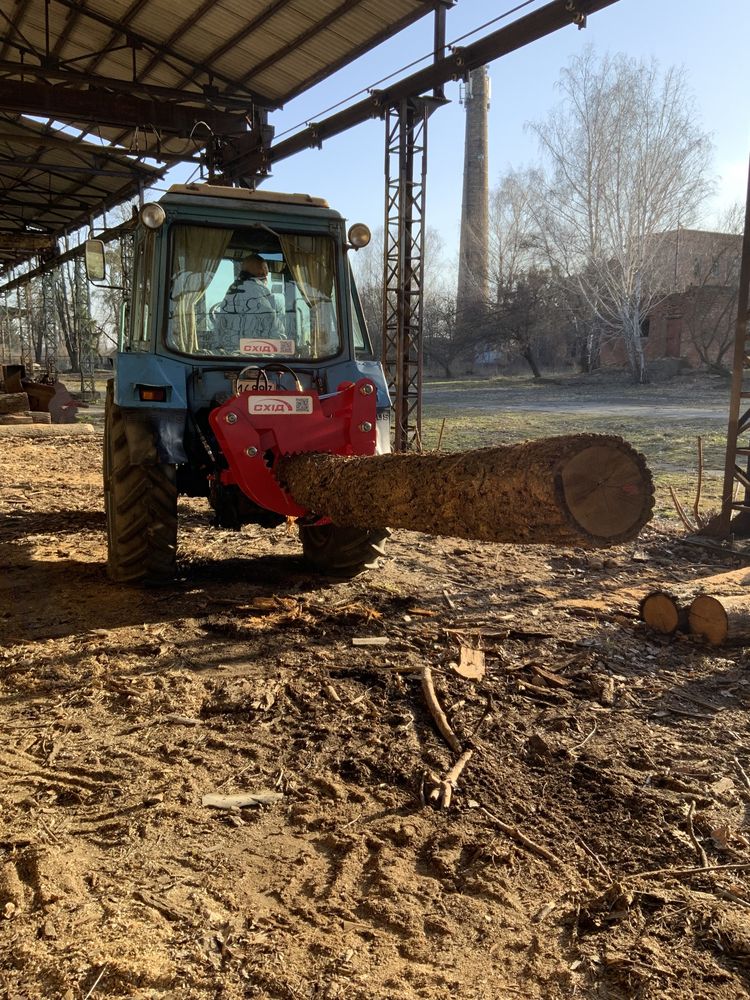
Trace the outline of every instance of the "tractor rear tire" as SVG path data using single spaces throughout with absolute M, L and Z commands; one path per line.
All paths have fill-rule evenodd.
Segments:
M 300 526 L 299 531 L 304 558 L 315 570 L 326 575 L 342 578 L 351 578 L 368 569 L 376 567 L 385 553 L 385 542 L 391 532 L 387 529 L 378 529 L 370 530 L 340 526 L 332 524 Z
M 108 552 L 107 573 L 112 581 L 124 583 L 160 583 L 171 579 L 175 574 L 177 539 L 177 505 L 176 466 L 171 464 L 131 464 L 130 455 L 122 411 L 114 402 L 113 385 L 111 380 L 107 386 L 106 398 L 103 470 Z

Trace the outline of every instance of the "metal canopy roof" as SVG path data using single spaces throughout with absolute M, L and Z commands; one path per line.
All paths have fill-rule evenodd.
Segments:
M 219 136 L 235 155 L 270 138 L 265 115 L 437 7 L 451 5 L 449 0 L 247 0 L 4 0 L 0 22 L 0 270 L 30 258 L 107 207 L 132 196 L 163 172 L 142 162 L 155 159 L 168 166 L 179 160 L 194 160 L 212 137 Z
M 149 184 L 162 175 L 161 171 L 107 147 L 86 142 L 62 131 L 54 131 L 32 120 L 19 117 L 3 116 L 0 122 L 0 186 L 2 193 L 0 204 L 0 266 L 7 266 L 38 253 L 44 258 L 53 252 L 56 235 L 84 226 L 91 217 L 120 203 L 138 189 L 138 183 Z

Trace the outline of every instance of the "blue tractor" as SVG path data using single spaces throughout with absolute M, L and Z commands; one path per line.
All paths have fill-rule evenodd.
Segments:
M 308 196 L 190 184 L 172 187 L 160 202 L 143 205 L 135 227 L 131 302 L 126 303 L 113 380 L 108 384 L 105 415 L 104 482 L 110 579 L 120 582 L 157 582 L 172 577 L 176 567 L 178 495 L 209 497 L 217 526 L 236 529 L 249 522 L 271 527 L 295 516 L 305 558 L 318 572 L 349 577 L 377 563 L 388 531 L 342 527 L 298 506 L 274 479 L 274 463 L 284 455 L 312 450 L 347 455 L 390 451 L 390 399 L 381 365 L 374 359 L 347 254 L 369 242 L 369 230 L 361 224 L 345 229 L 344 220 L 322 200 Z M 89 240 L 86 259 L 91 278 L 103 277 L 103 245 Z

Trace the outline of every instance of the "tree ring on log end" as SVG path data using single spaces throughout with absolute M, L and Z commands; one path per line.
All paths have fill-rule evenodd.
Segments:
M 720 600 L 709 595 L 700 595 L 693 600 L 689 610 L 689 629 L 692 634 L 701 636 L 713 645 L 720 645 L 727 639 L 729 631 L 729 617 Z
M 558 472 L 558 481 L 568 513 L 576 524 L 587 534 L 598 541 L 610 542 L 632 537 L 648 518 L 651 504 L 644 502 L 644 467 L 639 457 L 626 445 L 621 449 L 610 444 L 605 446 L 596 444 L 585 448 L 567 460 Z
M 665 635 L 673 635 L 681 625 L 681 610 L 677 598 L 673 595 L 665 591 L 652 591 L 640 601 L 639 612 L 641 620 L 653 630 Z

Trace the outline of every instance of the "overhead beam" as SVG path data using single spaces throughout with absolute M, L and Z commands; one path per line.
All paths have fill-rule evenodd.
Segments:
M 100 146 L 77 139 L 71 135 L 48 133 L 39 133 L 25 130 L 21 132 L 0 132 L 0 144 L 5 142 L 38 147 L 63 148 L 81 158 L 90 155 L 113 161 L 129 167 L 135 167 L 155 177 L 161 170 L 130 155 L 126 149 L 109 146 Z M 146 158 L 168 162 L 190 162 L 190 158 L 174 154 L 166 154 L 162 152 L 150 154 Z M 15 122 L 16 127 L 22 128 L 21 123 Z
M 35 158 L 20 158 L 16 156 L 5 156 L 0 151 L 0 167 L 13 168 L 29 168 L 37 170 L 43 173 L 72 174 L 84 174 L 96 176 L 105 176 L 118 177 L 124 179 L 135 176 L 140 177 L 145 181 L 151 180 L 154 175 L 152 171 L 143 168 L 135 162 L 131 167 L 123 163 L 120 170 L 101 166 L 99 163 L 92 162 L 88 164 L 77 165 L 56 163 L 52 163 Z
M 21 250 L 29 252 L 37 252 L 43 250 L 52 249 L 55 243 L 54 237 L 41 234 L 35 234 L 18 232 L 14 233 L 4 232 L 0 230 L 0 253 L 12 250 Z
M 192 108 L 155 100 L 143 100 L 122 94 L 113 100 L 113 94 L 103 89 L 75 90 L 62 86 L 53 86 L 0 79 L 0 110 L 16 112 L 60 120 L 94 122 L 101 125 L 136 127 L 153 127 L 163 132 L 189 138 L 197 123 L 204 122 L 217 135 L 239 134 L 247 128 L 244 114 L 233 115 L 204 108 Z
M 276 144 L 264 149 L 246 147 L 242 150 L 242 137 L 236 144 L 239 154 L 223 163 L 226 179 L 233 180 L 265 173 L 271 164 L 309 148 L 319 147 L 323 141 L 375 117 L 382 117 L 386 108 L 410 97 L 421 95 L 450 81 L 464 78 L 472 70 L 519 49 L 562 28 L 577 24 L 582 27 L 587 16 L 613 5 L 619 0 L 554 0 L 537 10 L 463 48 L 454 48 L 450 55 L 440 58 L 384 90 L 373 91 L 372 95 Z
M 227 108 L 233 108 L 241 112 L 247 111 L 253 102 L 249 97 L 227 94 L 212 86 L 205 85 L 199 90 L 192 91 L 149 84 L 141 82 L 100 76 L 90 71 L 78 71 L 51 64 L 32 64 L 25 62 L 21 65 L 17 62 L 6 60 L 0 60 L 0 75 L 31 77 L 46 81 L 55 81 L 132 95 L 139 94 L 148 98 L 178 102 L 186 104 L 207 102 Z

